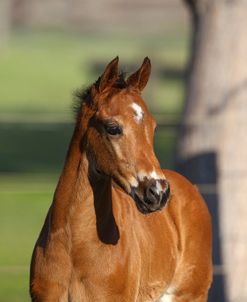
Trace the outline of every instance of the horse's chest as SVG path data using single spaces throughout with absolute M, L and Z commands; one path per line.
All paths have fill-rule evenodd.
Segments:
M 163 294 L 166 289 L 170 284 L 175 271 L 176 264 L 177 258 L 177 254 L 176 247 L 172 238 L 168 236 L 169 232 L 167 234 L 163 233 L 164 237 L 154 238 L 150 240 L 149 245 L 146 245 L 146 250 L 143 245 L 143 257 L 141 275 L 141 281 L 139 290 L 139 294 L 140 300 L 136 301 L 157 301 L 159 297 Z
M 121 297 L 126 297 L 126 301 L 137 301 L 141 302 L 156 301 L 169 284 L 174 273 L 176 258 L 175 246 L 168 229 L 162 236 L 151 236 L 152 232 L 143 233 L 134 232 L 126 234 L 125 232 L 121 233 L 119 240 L 116 245 L 107 245 L 100 243 L 93 245 L 88 248 L 84 246 L 74 259 L 75 265 L 75 269 L 74 278 L 71 285 L 72 293 L 79 295 L 85 295 L 93 301 L 98 301 L 98 296 L 101 297 L 101 301 L 121 301 Z M 102 299 L 105 295 L 112 298 L 108 299 Z

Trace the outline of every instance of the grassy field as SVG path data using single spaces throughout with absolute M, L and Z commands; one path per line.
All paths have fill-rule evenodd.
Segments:
M 14 34 L 7 48 L 0 51 L 0 77 L 1 81 L 0 98 L 0 113 L 36 114 L 55 114 L 66 115 L 70 114 L 71 100 L 71 95 L 76 88 L 87 85 L 96 80 L 104 65 L 119 54 L 121 66 L 124 72 L 129 65 L 128 71 L 133 71 L 142 61 L 147 54 L 153 62 L 153 74 L 149 87 L 152 92 L 152 100 L 149 100 L 151 107 L 156 102 L 163 111 L 176 111 L 181 100 L 181 87 L 179 79 L 169 79 L 162 81 L 162 71 L 164 76 L 166 69 L 172 68 L 182 69 L 187 55 L 186 48 L 187 36 L 183 29 L 175 33 L 162 36 L 123 35 L 119 36 L 109 35 L 92 35 L 88 36 L 70 33 L 54 32 L 37 32 L 33 33 L 25 32 L 18 32 Z
M 119 54 L 122 70 L 134 71 L 147 54 L 153 61 L 153 74 L 145 95 L 152 113 L 180 115 L 183 92 L 182 73 L 187 55 L 187 32 L 181 30 L 156 36 L 132 35 L 128 34 L 119 36 L 109 35 L 82 35 L 74 33 L 52 32 L 27 32 L 23 31 L 15 32 L 11 38 L 8 47 L 0 50 L 0 135 L 1 139 L 0 148 L 0 302 L 22 302 L 29 301 L 28 294 L 28 284 L 29 266 L 32 250 L 51 200 L 58 176 L 62 168 L 64 156 L 72 132 L 71 96 L 74 89 L 86 85 L 95 80 L 102 70 L 103 66 L 115 56 Z M 174 149 L 176 141 L 176 131 L 160 128 L 157 133 L 155 141 L 156 151 L 163 167 L 172 167 Z
M 33 175 L 21 175 L 15 176 L 1 176 L 0 195 L 0 211 L 1 215 L 0 224 L 0 302 L 22 302 L 29 300 L 28 295 L 29 264 L 33 247 L 38 235 L 45 216 L 45 213 L 49 206 L 52 197 L 54 184 L 54 178 L 44 176 L 38 178 Z

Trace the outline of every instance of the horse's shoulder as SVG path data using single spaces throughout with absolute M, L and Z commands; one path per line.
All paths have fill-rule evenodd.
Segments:
M 192 184 L 187 178 L 177 172 L 170 170 L 164 169 L 166 170 L 162 170 L 164 174 L 170 185 L 171 189 L 172 191 L 173 189 L 173 193 L 179 194 L 183 194 L 183 196 L 191 195 L 200 197 L 201 199 L 201 196 L 198 189 L 196 185 Z
M 182 209 L 184 213 L 189 213 L 192 215 L 197 214 L 196 216 L 201 219 L 203 216 L 206 220 L 210 219 L 209 213 L 205 202 L 196 185 L 192 184 L 187 178 L 180 174 L 174 171 L 168 170 L 162 170 L 167 179 L 170 185 L 171 193 L 171 206 L 176 208 Z
M 211 253 L 212 231 L 211 217 L 205 202 L 198 189 L 198 188 L 182 175 L 176 172 L 167 170 L 163 170 L 164 174 L 169 182 L 171 190 L 171 195 L 167 209 L 170 216 L 177 231 L 178 237 L 178 241 L 177 245 L 180 250 L 183 250 L 180 269 L 177 270 L 178 281 L 184 279 L 180 276 L 184 276 L 185 283 L 192 282 L 190 286 L 206 287 L 211 281 L 212 270 L 211 263 Z M 188 263 L 191 263 L 191 270 L 195 273 L 195 267 L 201 267 L 201 277 L 195 282 L 194 278 L 188 278 Z
M 169 182 L 175 185 L 184 186 L 182 187 L 186 186 L 187 188 L 192 186 L 194 187 L 193 185 L 187 178 L 175 171 L 166 169 L 164 169 L 162 170 L 165 176 Z

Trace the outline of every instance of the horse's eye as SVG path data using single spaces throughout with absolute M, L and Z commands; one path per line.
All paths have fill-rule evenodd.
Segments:
M 105 129 L 107 133 L 113 136 L 114 136 L 122 134 L 122 128 L 120 126 L 116 125 L 105 125 Z

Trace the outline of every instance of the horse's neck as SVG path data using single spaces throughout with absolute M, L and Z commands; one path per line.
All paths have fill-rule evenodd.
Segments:
M 63 226 L 66 222 L 67 215 L 70 209 L 80 196 L 79 197 L 79 193 L 89 196 L 92 196 L 92 189 L 90 189 L 90 184 L 87 175 L 88 165 L 88 161 L 85 153 L 81 149 L 81 145 L 80 136 L 78 130 L 75 130 L 71 140 L 68 152 L 66 158 L 63 170 L 60 177 L 54 196 L 52 208 L 52 229 L 58 229 Z
M 118 241 L 118 231 L 112 211 L 111 180 L 106 177 L 102 178 L 94 177 L 89 177 L 90 172 L 89 161 L 85 150 L 81 149 L 80 137 L 75 131 L 70 144 L 63 171 L 60 178 L 54 197 L 51 225 L 54 231 L 59 229 L 65 226 L 69 219 L 73 208 L 82 210 L 81 217 L 82 221 L 84 218 L 88 221 L 95 221 L 98 237 L 102 242 L 114 244 Z

